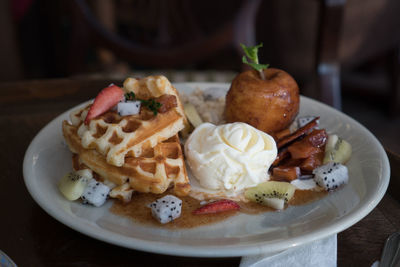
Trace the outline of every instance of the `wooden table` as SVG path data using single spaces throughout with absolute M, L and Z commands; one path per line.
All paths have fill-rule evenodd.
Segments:
M 238 266 L 241 258 L 189 258 L 160 255 L 131 250 L 112 245 L 90 238 L 71 229 L 52 218 L 35 203 L 29 194 L 23 182 L 22 167 L 24 154 L 33 137 L 50 121 L 65 110 L 96 95 L 97 91 L 113 81 L 86 79 L 57 79 L 59 80 L 31 81 L 0 84 L 0 127 L 1 131 L 0 146 L 0 193 L 1 197 L 0 242 L 0 249 L 6 253 L 20 266 L 110 266 L 135 265 L 140 262 L 147 265 L 178 266 Z M 400 157 L 388 151 L 391 164 L 391 182 L 387 193 L 377 207 L 361 221 L 338 235 L 338 266 L 369 266 L 380 257 L 385 239 L 392 233 L 400 229 L 400 199 L 398 191 L 400 190 Z

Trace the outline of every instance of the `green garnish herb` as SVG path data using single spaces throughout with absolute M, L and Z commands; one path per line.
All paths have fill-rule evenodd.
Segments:
M 134 92 L 130 92 L 125 94 L 125 99 L 128 100 L 132 101 L 136 101 L 136 100 L 141 102 L 141 105 L 147 108 L 151 111 L 152 111 L 154 115 L 156 115 L 158 114 L 158 110 L 162 105 L 162 103 L 158 102 L 153 99 L 146 100 L 140 99 L 136 99 L 135 93 Z
M 248 47 L 242 44 L 240 44 L 245 53 L 246 56 L 243 56 L 242 61 L 244 63 L 252 67 L 259 72 L 262 79 L 265 80 L 265 76 L 263 70 L 268 68 L 270 64 L 260 64 L 258 58 L 258 48 L 262 47 L 264 45 L 261 43 L 258 45 L 254 46 L 250 46 Z M 246 57 L 247 56 L 252 62 L 249 62 Z
M 134 101 L 136 98 L 135 93 L 134 92 L 130 92 L 125 94 L 125 98 L 126 100 L 130 100 Z
M 146 107 L 150 110 L 153 111 L 153 114 L 156 115 L 158 114 L 158 110 L 162 105 L 161 103 L 156 101 L 153 99 L 145 100 L 141 100 L 139 98 L 139 101 L 141 101 L 141 104 Z

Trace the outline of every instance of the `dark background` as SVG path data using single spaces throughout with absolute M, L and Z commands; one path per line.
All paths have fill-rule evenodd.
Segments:
M 0 42 L 0 81 L 10 81 L 98 75 L 103 78 L 114 74 L 122 78 L 140 71 L 151 74 L 166 70 L 191 71 L 212 71 L 235 74 L 243 69 L 239 42 L 254 44 L 262 42 L 264 46 L 260 51 L 260 60 L 290 73 L 299 84 L 302 94 L 320 99 L 321 88 L 318 84 L 318 67 L 324 64 L 338 67 L 338 73 L 333 77 L 339 81 L 337 88 L 341 91 L 343 103 L 339 108 L 365 125 L 380 139 L 385 146 L 396 151 L 400 151 L 400 142 L 396 141 L 400 130 L 399 112 L 400 100 L 399 78 L 400 10 L 400 0 L 279 0 L 259 1 L 255 0 L 193 1 L 171 0 L 108 0 L 90 1 L 68 0 L 53 1 L 47 0 L 5 0 L 0 3 L 0 28 L 2 35 Z M 87 18 L 101 29 L 97 33 L 88 25 Z M 233 75 L 226 75 L 225 82 L 229 82 Z M 197 80 L 188 74 L 187 81 Z M 253 6 L 254 10 L 246 10 L 246 6 Z M 85 13 L 86 7 L 90 14 Z

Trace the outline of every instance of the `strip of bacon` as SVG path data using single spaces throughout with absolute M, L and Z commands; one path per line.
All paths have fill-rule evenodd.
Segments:
M 286 149 L 288 148 L 284 148 L 280 151 L 279 151 L 276 158 L 272 164 L 273 168 L 274 166 L 278 166 L 282 161 L 290 156 L 290 154 L 288 150 Z
M 281 166 L 273 168 L 273 180 L 287 181 L 288 182 L 292 181 L 296 179 L 301 175 L 300 168 L 295 166 Z
M 311 130 L 317 126 L 317 121 L 319 118 L 320 117 L 316 117 L 315 119 L 309 122 L 309 123 L 295 131 L 295 132 L 289 135 L 282 138 L 283 139 L 278 140 L 277 145 L 278 149 L 279 149 L 287 145 L 295 140 L 300 137 L 306 134 L 311 131 Z

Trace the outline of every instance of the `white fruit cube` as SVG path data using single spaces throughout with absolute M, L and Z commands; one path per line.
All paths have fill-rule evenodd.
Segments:
M 93 205 L 97 207 L 103 205 L 107 198 L 110 188 L 102 183 L 94 179 L 90 179 L 86 187 L 82 196 L 82 199 L 84 203 L 92 204 Z
M 149 205 L 151 209 L 153 217 L 163 224 L 167 223 L 179 217 L 181 214 L 182 201 L 178 198 L 172 195 L 167 195 L 162 198 L 157 200 Z

